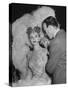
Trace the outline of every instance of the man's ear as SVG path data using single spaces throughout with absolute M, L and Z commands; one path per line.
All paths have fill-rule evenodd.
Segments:
M 46 33 L 46 29 L 48 28 L 44 22 L 43 26 L 43 30 L 44 36 Z
M 44 23 L 43 26 L 44 29 L 47 29 L 46 23 Z

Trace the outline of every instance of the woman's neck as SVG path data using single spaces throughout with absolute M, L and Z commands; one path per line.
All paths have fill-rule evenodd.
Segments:
M 38 45 L 37 43 L 34 47 L 35 50 L 38 50 L 40 47 L 39 43 Z

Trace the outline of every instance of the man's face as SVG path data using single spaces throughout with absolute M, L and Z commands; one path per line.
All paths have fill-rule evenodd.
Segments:
M 50 25 L 47 27 L 45 23 L 44 24 L 43 26 L 44 30 L 50 39 L 52 39 L 54 37 L 54 33 L 55 29 L 54 26 Z

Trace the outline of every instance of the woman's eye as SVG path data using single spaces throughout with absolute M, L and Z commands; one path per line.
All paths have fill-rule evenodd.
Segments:
M 35 37 L 38 37 L 38 35 L 35 35 Z
M 37 37 L 37 36 L 38 35 L 34 36 Z
M 35 37 L 31 36 L 30 39 L 33 39 Z

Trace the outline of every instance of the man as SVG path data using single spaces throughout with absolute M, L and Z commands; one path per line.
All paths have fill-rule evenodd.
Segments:
M 50 39 L 49 54 L 49 59 L 46 65 L 46 70 L 51 76 L 52 74 L 52 84 L 62 84 L 66 83 L 66 35 L 65 31 L 61 29 L 61 31 L 59 25 L 56 19 L 57 18 L 55 18 L 51 16 L 47 18 L 42 22 L 42 29 L 44 33 L 45 36 L 47 33 L 47 37 Z

